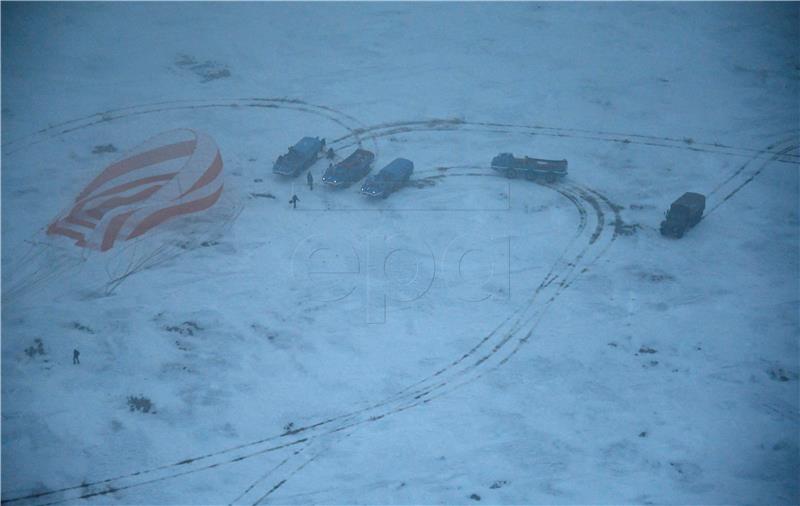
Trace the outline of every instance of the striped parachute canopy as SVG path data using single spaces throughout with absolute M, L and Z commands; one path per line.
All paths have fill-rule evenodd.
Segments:
M 73 205 L 57 217 L 47 228 L 47 234 L 65 236 L 74 240 L 77 246 L 106 252 L 117 244 L 139 237 L 170 219 L 205 210 L 216 203 L 223 191 L 222 160 L 218 147 L 212 138 L 206 134 L 188 129 L 180 129 L 159 134 L 135 149 L 129 156 L 108 166 L 77 196 Z

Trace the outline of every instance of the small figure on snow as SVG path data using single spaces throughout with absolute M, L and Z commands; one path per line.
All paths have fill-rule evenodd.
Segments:
M 73 364 L 80 364 L 79 355 L 80 357 L 80 352 L 76 349 L 74 349 L 73 352 Z
M 296 205 L 299 200 L 301 200 L 297 197 L 296 193 L 295 195 L 293 195 L 289 202 L 293 207 L 293 209 L 296 209 Z
M 313 191 L 313 187 L 314 179 L 312 173 L 309 171 L 307 175 L 307 183 L 308 185 L 310 190 Z
M 326 153 L 326 155 L 327 159 L 332 160 L 334 159 L 335 155 L 333 148 L 329 148 Z

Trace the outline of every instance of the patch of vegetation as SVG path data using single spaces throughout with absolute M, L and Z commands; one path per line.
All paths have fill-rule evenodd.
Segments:
M 110 144 L 97 145 L 93 147 L 92 153 L 95 154 L 113 153 L 119 151 L 113 144 L 109 143 Z
M 642 272 L 638 274 L 641 279 L 655 283 L 659 283 L 667 281 L 672 281 L 675 279 L 674 276 L 664 272 Z
M 191 351 L 191 346 L 188 344 L 184 342 L 177 340 L 176 339 L 175 344 L 178 349 L 182 351 Z
M 179 67 L 186 67 L 197 64 L 197 62 L 195 58 L 189 55 L 182 54 L 177 57 L 175 61 L 175 65 Z
M 798 375 L 790 371 L 780 368 L 773 368 L 768 371 L 768 374 L 771 380 L 782 382 L 786 382 L 798 379 Z
M 436 185 L 438 181 L 444 177 L 444 175 L 436 175 L 418 179 L 410 180 L 404 185 L 416 188 L 420 188 L 420 189 Z
M 43 341 L 39 338 L 35 338 L 33 345 L 25 349 L 25 352 L 28 357 L 33 358 L 38 355 L 44 356 L 46 353 L 43 345 Z
M 91 334 L 95 333 L 93 329 L 76 321 L 72 323 L 72 327 L 77 330 Z
M 177 57 L 175 61 L 175 65 L 180 68 L 187 69 L 199 77 L 204 82 L 230 77 L 231 73 L 227 66 L 218 62 L 210 61 L 200 62 L 190 55 L 182 54 Z
M 627 224 L 619 220 L 615 221 L 615 231 L 618 235 L 629 236 L 635 235 L 638 229 L 643 228 L 638 224 Z
M 219 79 L 230 77 L 231 73 L 227 68 L 221 66 L 215 62 L 207 62 L 196 66 L 192 69 L 198 76 L 202 78 L 202 82 L 206 82 Z
M 140 394 L 139 396 L 128 396 L 127 403 L 131 412 L 136 411 L 147 413 L 151 412 L 155 413 L 154 409 L 154 405 L 151 400 L 147 398 Z
M 185 336 L 193 336 L 195 332 L 203 330 L 196 322 L 192 321 L 185 321 L 179 325 L 167 326 L 165 328 L 166 331 L 171 332 L 175 332 Z
M 269 193 L 250 193 L 250 196 L 254 198 L 261 198 L 276 199 L 276 198 L 273 194 Z

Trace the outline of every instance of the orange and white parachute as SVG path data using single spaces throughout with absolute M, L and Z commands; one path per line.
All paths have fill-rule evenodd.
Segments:
M 223 164 L 219 150 L 210 136 L 191 130 L 176 130 L 161 134 L 149 140 L 128 157 L 109 166 L 78 195 L 73 206 L 51 223 L 47 230 L 48 235 L 62 235 L 75 239 L 77 245 L 103 251 L 110 250 L 118 240 L 125 241 L 138 237 L 164 222 L 177 216 L 202 211 L 216 203 L 223 191 L 222 172 Z
M 103 264 L 102 269 L 107 275 L 107 291 L 132 274 L 153 266 L 212 239 L 239 214 L 240 207 L 223 185 L 223 161 L 218 147 L 209 135 L 189 129 L 180 129 L 162 133 L 150 139 L 119 160 L 108 166 L 79 193 L 72 204 L 47 225 L 44 239 L 35 241 L 30 252 L 20 259 L 21 273 L 2 291 L 5 299 L 9 294 L 34 285 L 80 263 Z M 72 251 L 64 242 L 65 237 L 74 240 Z M 92 256 L 93 262 L 85 262 Z

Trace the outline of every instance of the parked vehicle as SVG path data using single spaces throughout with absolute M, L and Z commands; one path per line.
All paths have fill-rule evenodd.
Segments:
M 322 181 L 329 185 L 347 187 L 365 177 L 369 172 L 375 157 L 372 152 L 359 148 L 346 158 L 337 164 L 329 166 L 322 177 Z
M 694 226 L 701 220 L 705 207 L 705 196 L 699 193 L 687 192 L 673 202 L 666 214 L 666 219 L 661 222 L 660 229 L 661 234 L 665 236 L 671 236 L 677 238 L 681 238 L 688 229 Z
M 377 173 L 368 177 L 367 178 L 361 188 L 361 193 L 370 197 L 382 198 L 386 198 L 392 193 L 404 185 L 408 180 L 413 172 L 414 168 L 413 162 L 403 158 L 396 158 Z
M 526 156 L 522 158 L 514 157 L 512 153 L 501 153 L 493 158 L 491 164 L 492 169 L 499 172 L 509 178 L 514 178 L 523 176 L 531 180 L 541 177 L 548 182 L 554 182 L 557 178 L 564 177 L 567 173 L 567 160 L 551 160 L 532 158 Z
M 281 175 L 295 177 L 308 168 L 317 160 L 320 154 L 325 149 L 325 139 L 313 137 L 305 137 L 289 148 L 287 153 L 278 157 L 273 166 L 273 173 Z

